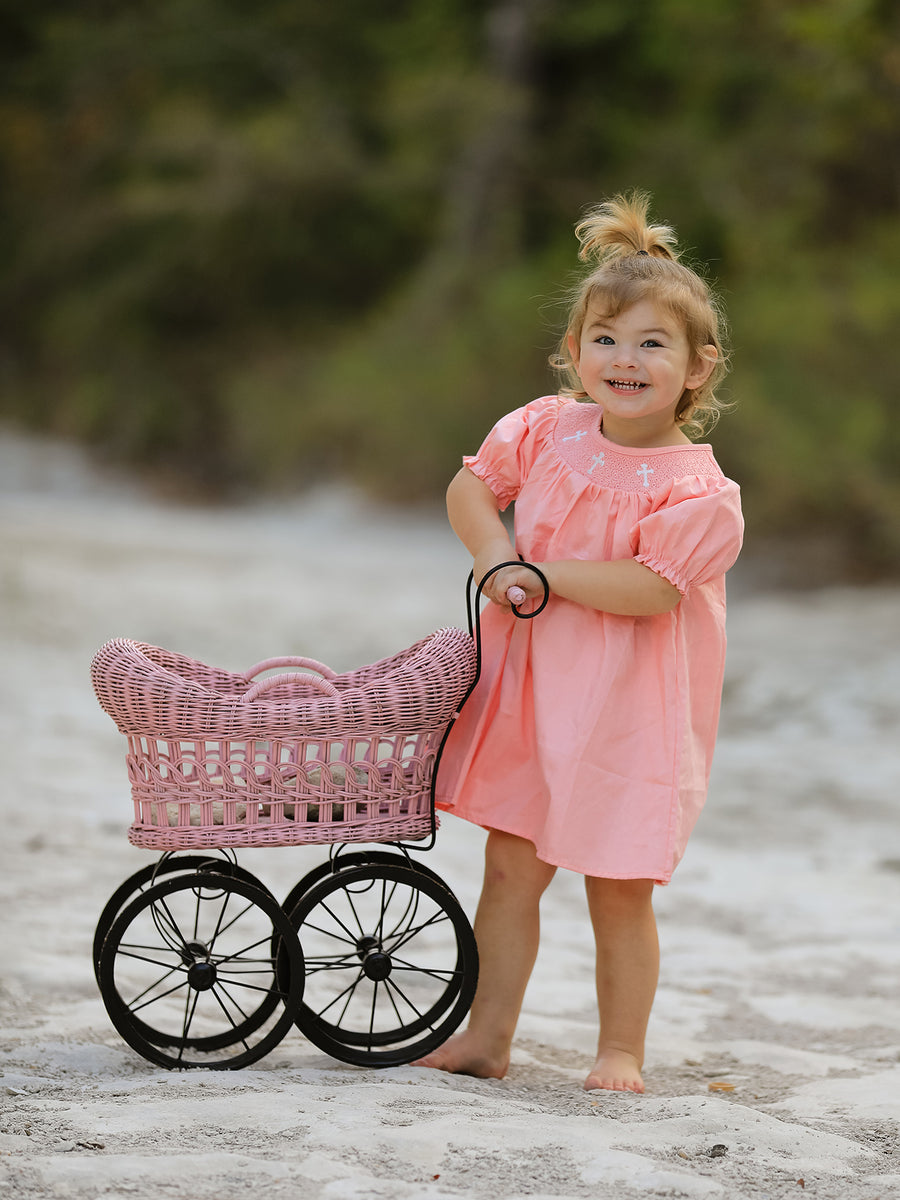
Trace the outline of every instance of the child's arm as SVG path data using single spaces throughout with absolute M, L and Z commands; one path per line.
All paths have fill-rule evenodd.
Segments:
M 681 598 L 680 592 L 664 578 L 634 559 L 624 559 L 611 562 L 599 562 L 578 560 L 537 563 L 546 576 L 553 594 L 616 615 L 653 615 L 674 610 Z M 518 557 L 499 514 L 498 499 L 485 483 L 465 467 L 451 481 L 447 494 L 448 513 L 453 530 L 472 555 L 476 584 L 492 566 Z M 528 597 L 541 597 L 544 588 L 533 572 L 524 566 L 507 568 L 490 578 L 483 593 L 497 603 L 509 607 L 505 592 L 514 584 L 524 589 Z
M 518 556 L 499 514 L 499 502 L 490 487 L 464 466 L 452 480 L 447 492 L 447 506 L 451 527 L 472 556 L 475 581 L 479 583 L 490 568 L 502 562 L 516 560 Z M 498 603 L 510 607 L 505 595 L 508 588 L 517 584 L 527 590 L 527 586 L 537 581 L 535 574 L 522 568 L 509 568 L 491 577 L 485 586 L 484 595 Z
M 672 611 L 681 600 L 681 594 L 676 587 L 663 577 L 634 558 L 603 562 L 572 560 L 537 564 L 546 576 L 552 592 L 566 599 L 616 615 L 637 616 L 656 615 Z

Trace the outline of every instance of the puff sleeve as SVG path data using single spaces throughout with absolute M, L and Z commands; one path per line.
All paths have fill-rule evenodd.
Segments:
M 463 464 L 487 485 L 495 495 L 502 510 L 515 500 L 529 470 L 546 438 L 552 435 L 560 403 L 560 397 L 548 396 L 534 401 L 506 415 L 497 422 L 485 439 L 476 455 L 463 457 Z
M 662 504 L 637 522 L 632 536 L 636 544 L 635 558 L 668 580 L 685 596 L 692 587 L 720 578 L 736 561 L 742 544 L 743 526 L 738 485 L 725 477 L 710 480 L 696 476 L 676 481 Z

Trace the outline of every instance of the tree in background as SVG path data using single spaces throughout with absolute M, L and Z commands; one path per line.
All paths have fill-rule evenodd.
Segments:
M 35 426 L 69 434 L 207 493 L 290 485 L 339 472 L 397 500 L 434 496 L 495 416 L 555 386 L 545 365 L 557 331 L 555 301 L 576 261 L 572 226 L 584 207 L 622 188 L 643 187 L 721 284 L 734 331 L 733 411 L 714 436 L 722 464 L 744 484 L 748 513 L 757 533 L 820 532 L 842 545 L 855 566 L 890 569 L 900 550 L 900 453 L 891 332 L 897 328 L 900 255 L 900 16 L 885 0 L 490 0 L 347 0 L 330 6 L 315 0 L 160 0 L 122 4 L 0 3 L 0 167 L 3 173 L 0 373 L 3 412 Z

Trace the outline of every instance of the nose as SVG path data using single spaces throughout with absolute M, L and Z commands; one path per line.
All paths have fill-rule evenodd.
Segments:
M 637 354 L 633 347 L 621 343 L 617 343 L 616 348 L 616 353 L 614 357 L 614 365 L 624 367 L 634 367 L 637 362 Z

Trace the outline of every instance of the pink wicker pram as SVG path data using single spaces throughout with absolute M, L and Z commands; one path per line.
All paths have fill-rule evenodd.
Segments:
M 241 675 L 217 669 L 182 655 L 124 637 L 107 642 L 94 657 L 90 674 L 99 702 L 128 740 L 127 765 L 135 810 L 128 838 L 135 846 L 163 851 L 309 843 L 415 841 L 434 833 L 433 776 L 442 741 L 476 677 L 476 650 L 471 637 L 457 628 L 443 628 L 396 655 L 342 675 L 308 658 L 274 658 L 260 662 Z M 310 669 L 317 674 L 297 672 L 257 680 L 264 671 L 287 666 Z
M 127 1043 L 148 1061 L 165 1067 L 235 1069 L 259 1060 L 296 1025 L 312 1044 L 342 1061 L 363 1066 L 396 1066 L 426 1055 L 457 1029 L 472 1003 L 478 976 L 478 949 L 469 919 L 446 883 L 409 854 L 435 844 L 434 788 L 444 741 L 481 670 L 480 587 L 472 599 L 470 578 L 467 599 L 469 632 L 446 627 L 376 664 L 341 674 L 308 658 L 273 658 L 235 674 L 142 642 L 119 638 L 106 643 L 94 657 L 90 673 L 98 700 L 127 739 L 126 759 L 135 813 L 128 837 L 135 846 L 163 852 L 116 888 L 100 915 L 92 944 L 95 975 L 108 1016 Z M 329 844 L 329 858 L 305 873 L 280 904 L 265 883 L 237 863 L 236 847 L 288 846 L 305 843 Z M 345 848 L 345 843 L 391 843 L 385 846 Z M 262 678 L 267 671 L 290 666 L 296 670 Z

